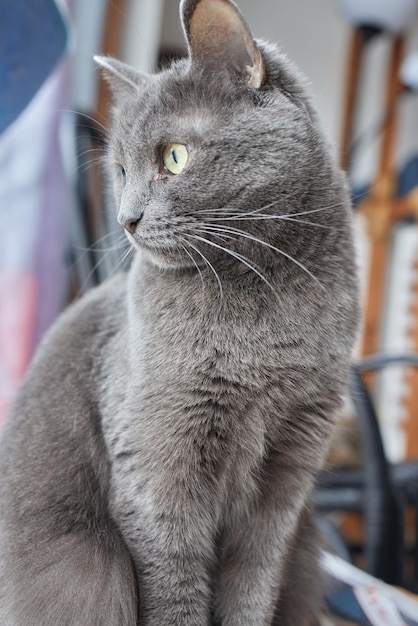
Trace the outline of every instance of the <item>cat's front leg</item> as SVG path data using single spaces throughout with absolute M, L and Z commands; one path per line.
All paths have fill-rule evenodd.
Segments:
M 155 478 L 140 485 L 134 472 L 135 480 L 128 476 L 116 476 L 114 493 L 118 494 L 113 503 L 115 517 L 135 563 L 137 571 L 140 601 L 140 626 L 208 626 L 210 622 L 210 611 L 212 599 L 211 581 L 213 576 L 215 523 L 214 508 L 204 494 L 204 489 L 197 487 L 193 477 L 189 476 L 181 486 L 182 477 L 166 475 L 159 480 Z M 117 486 L 119 477 L 122 483 Z
M 272 624 L 275 608 L 278 602 L 283 575 L 283 568 L 305 498 L 304 494 L 297 493 L 300 481 L 311 483 L 310 479 L 294 469 L 281 472 L 281 480 L 290 488 L 288 492 L 289 501 L 282 500 L 279 496 L 274 496 L 275 489 L 271 483 L 261 494 L 260 501 L 249 517 L 237 514 L 230 527 L 226 530 L 221 560 L 221 568 L 215 602 L 215 617 L 222 626 L 267 626 Z
M 275 623 L 285 626 L 302 626 L 316 615 L 318 591 L 313 583 L 314 597 L 301 588 L 296 612 L 291 616 L 289 604 L 282 601 L 282 596 L 287 587 L 287 576 L 290 564 L 295 560 L 298 550 L 298 532 L 305 513 L 307 500 L 312 488 L 314 475 L 322 463 L 325 447 L 325 433 L 329 426 L 324 422 L 317 433 L 304 433 L 287 451 L 281 447 L 271 448 L 260 471 L 258 496 L 250 509 L 240 509 L 239 496 L 226 524 L 221 554 L 221 566 L 215 599 L 215 622 L 224 626 L 270 626 Z M 287 615 L 278 615 L 276 610 L 286 606 Z M 293 619 L 296 614 L 303 617 L 302 621 Z M 306 563 L 306 571 L 310 571 L 310 563 Z M 317 551 L 314 545 L 312 554 Z

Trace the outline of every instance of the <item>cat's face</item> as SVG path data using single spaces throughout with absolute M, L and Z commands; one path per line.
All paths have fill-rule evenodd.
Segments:
M 186 0 L 180 6 L 190 57 L 155 76 L 140 74 L 120 63 L 109 59 L 99 59 L 114 89 L 115 101 L 108 156 L 118 207 L 118 220 L 125 228 L 130 242 L 147 252 L 152 260 L 162 267 L 204 263 L 201 253 L 213 262 L 226 254 L 222 247 L 241 255 L 258 246 L 253 237 L 272 243 L 284 222 L 260 217 L 272 215 L 284 215 L 298 210 L 318 167 L 318 140 L 315 123 L 300 79 L 294 76 L 283 56 L 270 46 L 255 44 L 235 5 L 226 0 Z

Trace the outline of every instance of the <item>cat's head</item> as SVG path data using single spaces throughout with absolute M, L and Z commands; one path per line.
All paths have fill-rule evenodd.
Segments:
M 204 257 L 212 264 L 238 260 L 241 255 L 259 265 L 263 256 L 274 256 L 273 246 L 290 222 L 268 217 L 300 212 L 317 179 L 321 179 L 321 189 L 328 188 L 331 182 L 325 178 L 335 170 L 319 131 L 315 112 L 305 89 L 305 81 L 289 61 L 273 46 L 254 40 L 236 5 L 229 0 L 181 0 L 180 12 L 188 48 L 188 57 L 155 75 L 145 74 L 111 58 L 96 57 L 113 91 L 113 108 L 108 157 L 118 208 L 118 220 L 125 227 L 130 242 L 145 251 L 159 267 L 205 265 Z M 255 238 L 267 243 L 261 245 Z

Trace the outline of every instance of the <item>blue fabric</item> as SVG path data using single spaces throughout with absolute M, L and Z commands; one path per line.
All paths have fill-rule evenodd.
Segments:
M 335 591 L 328 593 L 326 598 L 328 606 L 332 614 L 339 616 L 361 626 L 372 626 L 372 625 L 361 607 L 351 586 L 344 583 L 339 582 L 338 587 Z M 415 626 L 417 622 L 401 613 L 401 615 L 403 622 L 406 626 Z
M 67 40 L 67 28 L 54 0 L 0 0 L 0 133 L 4 131 L 21 113 L 39 89 L 65 51 Z
M 414 188 L 418 186 L 418 156 L 413 156 L 415 157 L 410 158 L 402 170 L 399 175 L 398 186 L 398 195 L 402 196 L 406 195 L 411 192 Z
M 397 182 L 396 197 L 403 197 L 409 193 L 418 186 L 418 156 L 414 156 L 410 158 L 399 172 Z M 367 196 L 370 190 L 370 185 L 364 185 L 364 186 L 352 188 L 351 195 L 353 206 L 356 206 L 362 202 Z
M 366 626 L 371 626 L 368 619 L 358 602 L 352 588 L 345 584 L 343 588 L 327 596 L 327 600 L 329 607 L 334 614 L 358 624 Z

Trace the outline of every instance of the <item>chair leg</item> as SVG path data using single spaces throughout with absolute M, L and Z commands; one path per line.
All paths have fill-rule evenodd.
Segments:
M 418 590 L 418 490 L 415 495 L 415 532 L 414 543 L 415 541 L 414 548 L 414 574 L 413 587 L 412 592 L 417 594 Z
M 403 585 L 403 554 L 404 544 L 403 515 L 400 506 L 395 502 L 379 502 L 377 497 L 374 502 L 369 502 L 366 518 L 366 568 L 368 572 L 389 584 L 398 585 Z

